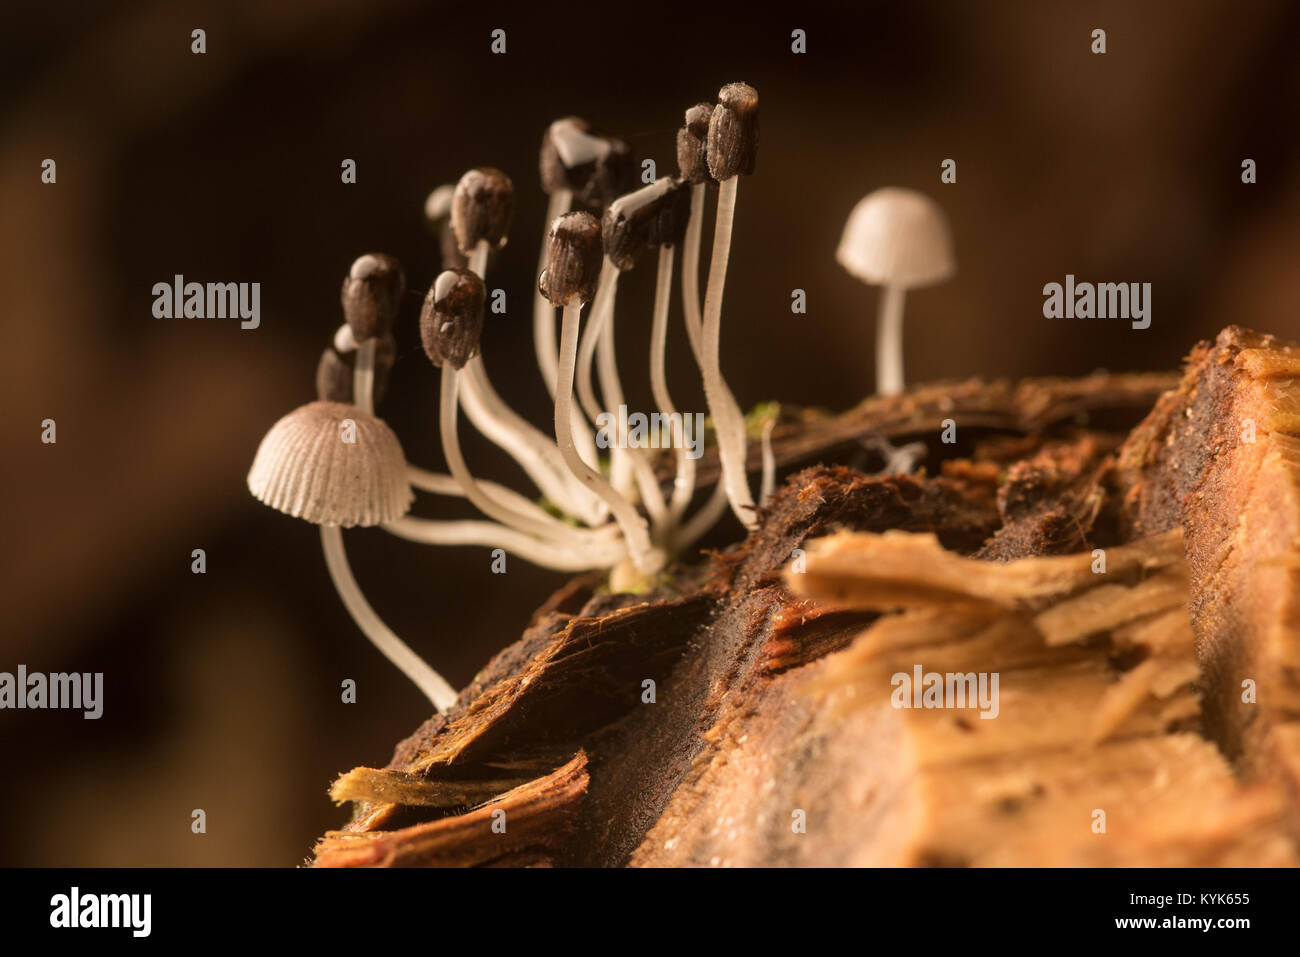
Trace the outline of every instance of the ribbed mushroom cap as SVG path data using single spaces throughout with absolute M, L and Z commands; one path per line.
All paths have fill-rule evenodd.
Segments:
M 874 191 L 859 202 L 850 214 L 836 256 L 840 264 L 855 277 L 872 284 L 885 284 L 911 288 L 932 284 L 949 278 L 956 269 L 949 226 L 941 208 L 927 196 L 909 189 L 889 187 Z
M 318 401 L 299 407 L 275 423 L 260 444 L 247 479 L 250 491 L 259 501 L 289 515 L 319 525 L 350 527 L 379 525 L 405 516 L 415 496 L 407 480 L 405 456 L 397 437 L 383 421 L 345 403 Z M 354 429 L 345 430 L 345 419 L 354 422 Z

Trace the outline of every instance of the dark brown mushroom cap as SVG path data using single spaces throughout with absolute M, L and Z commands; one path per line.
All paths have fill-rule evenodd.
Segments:
M 391 330 L 405 292 L 405 275 L 397 258 L 381 253 L 369 253 L 355 260 L 343 282 L 341 293 L 341 303 L 344 315 L 357 342 L 363 342 L 373 336 L 386 334 Z
M 498 248 L 506 244 L 514 210 L 513 182 L 506 174 L 496 169 L 483 167 L 467 171 L 457 183 L 451 204 L 450 221 L 460 252 L 468 257 L 481 240 L 486 240 L 491 248 Z
M 356 351 L 341 353 L 331 344 L 323 352 L 316 371 L 316 387 L 318 400 L 325 401 L 352 403 Z M 381 401 L 386 392 L 390 375 L 396 356 L 396 339 L 390 332 L 376 339 L 374 371 L 373 400 L 376 404 Z
M 632 189 L 636 181 L 636 165 L 630 146 L 622 140 L 595 132 L 586 121 L 576 117 L 568 117 L 551 123 L 544 135 L 539 156 L 539 167 L 543 188 L 548 195 L 565 188 L 572 192 L 574 206 L 599 216 L 614 198 Z
M 430 287 L 423 304 L 420 319 L 421 338 L 426 353 L 434 364 L 441 367 L 445 361 L 458 370 L 478 353 L 483 322 L 485 287 L 483 281 L 474 272 L 464 269 L 455 269 L 442 272 Z
M 720 182 L 739 174 L 749 175 L 754 172 L 758 137 L 758 95 L 755 89 L 743 83 L 731 83 L 721 89 L 711 117 L 707 141 L 707 161 L 711 176 Z
M 546 264 L 539 278 L 539 290 L 554 306 L 563 307 L 575 302 L 580 304 L 590 301 L 595 292 L 602 261 L 601 224 L 588 212 L 574 211 L 555 218 L 548 232 Z
M 689 184 L 671 177 L 665 177 L 652 184 L 618 198 L 608 207 L 602 220 L 602 237 L 605 253 L 616 267 L 625 271 L 631 269 L 642 251 L 648 246 L 670 245 L 679 242 L 684 234 L 689 214 Z
M 711 180 L 707 159 L 707 146 L 708 132 L 714 107 L 708 103 L 700 103 L 686 110 L 684 118 L 686 124 L 677 131 L 677 157 L 680 178 L 692 184 L 702 183 Z
M 647 243 L 652 246 L 679 245 L 684 237 L 689 222 L 690 214 L 691 184 L 679 179 L 673 179 L 673 184 L 664 197 L 659 201 L 656 215 L 650 226 L 647 237 Z
M 608 141 L 592 132 L 588 122 L 578 117 L 566 117 L 550 124 L 544 134 L 539 154 L 539 169 L 543 190 L 549 195 L 563 189 L 578 190 L 594 171 L 596 163 L 609 149 Z

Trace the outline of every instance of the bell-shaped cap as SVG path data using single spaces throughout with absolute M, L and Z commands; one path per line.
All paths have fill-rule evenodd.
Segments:
M 539 278 L 539 290 L 554 306 L 565 307 L 575 302 L 579 304 L 589 302 L 594 295 L 602 262 L 601 224 L 590 213 L 574 211 L 558 217 L 551 224 L 546 241 L 546 264 Z
M 430 287 L 423 304 L 420 319 L 421 338 L 426 354 L 437 367 L 449 362 L 458 371 L 479 352 L 486 292 L 482 278 L 468 269 L 451 269 L 441 273 Z
M 758 139 L 758 92 L 746 83 L 731 83 L 721 88 L 711 117 L 706 146 L 706 156 L 710 175 L 720 183 L 736 175 L 749 175 L 754 172 Z
M 385 422 L 346 403 L 318 401 L 299 407 L 275 423 L 260 444 L 247 479 L 249 490 L 258 500 L 286 514 L 319 525 L 350 527 L 371 526 L 394 521 L 407 513 L 414 498 L 407 476 L 407 466 L 399 440 Z
M 374 336 L 387 334 L 391 329 L 405 292 L 405 277 L 401 265 L 395 257 L 382 253 L 369 253 L 355 260 L 342 284 L 341 303 L 346 321 L 351 328 L 355 342 L 363 342 Z
M 950 277 L 956 269 L 950 230 L 945 215 L 937 203 L 921 193 L 903 188 L 887 187 L 872 192 L 855 206 L 846 224 L 835 258 L 848 272 L 867 283 L 913 288 L 940 282 Z
M 450 210 L 450 224 L 461 252 L 466 256 L 471 255 L 479 242 L 485 239 L 493 250 L 505 245 L 513 216 L 514 206 L 513 184 L 509 176 L 497 169 L 483 167 L 470 170 L 463 175 L 455 187 Z

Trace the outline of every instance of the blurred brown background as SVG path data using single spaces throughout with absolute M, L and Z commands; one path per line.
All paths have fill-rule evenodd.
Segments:
M 531 292 L 544 204 L 536 179 L 536 146 L 548 121 L 573 112 L 622 137 L 669 174 L 682 110 L 738 78 L 763 96 L 758 172 L 742 184 L 725 308 L 724 369 L 743 404 L 769 399 L 845 408 L 870 390 L 876 296 L 833 263 L 838 234 L 854 201 L 881 184 L 917 187 L 940 199 L 953 223 L 960 275 L 909 298 L 906 352 L 909 380 L 1174 367 L 1193 342 L 1232 321 L 1300 336 L 1299 6 L 1287 2 L 909 3 L 789 5 L 781 17 L 721 4 L 454 6 L 404 0 L 67 4 L 8 0 L 0 17 L 0 248 L 4 331 L 2 671 L 105 671 L 105 717 L 92 723 L 71 712 L 0 712 L 0 864 L 297 864 L 317 834 L 343 820 L 324 792 L 337 771 L 387 761 L 392 744 L 426 717 L 427 704 L 355 629 L 329 584 L 315 529 L 258 505 L 243 482 L 261 434 L 283 413 L 311 398 L 315 361 L 339 322 L 338 283 L 358 253 L 387 250 L 405 263 L 410 287 L 390 394 L 380 408 L 417 464 L 443 468 L 436 435 L 436 382 L 415 330 L 420 297 L 439 268 L 421 213 L 425 193 L 474 165 L 498 165 L 513 176 L 520 196 L 512 239 L 488 283 L 508 290 L 509 315 L 489 317 L 484 354 L 500 392 L 541 427 L 550 422 L 545 392 L 531 358 Z M 427 549 L 361 530 L 345 536 L 357 576 L 381 615 L 457 686 L 518 632 L 561 577 L 512 559 L 507 576 L 490 575 L 487 549 Z M 1140 333 L 1121 321 L 1045 321 L 1041 288 L 1070 272 L 1082 279 L 1153 283 L 1153 327 Z M 243 332 L 233 320 L 154 320 L 151 287 L 179 272 L 194 280 L 262 283 L 262 328 Z M 642 265 L 620 292 L 620 356 L 633 407 L 650 400 L 643 366 L 653 266 Z M 675 302 L 669 373 L 680 406 L 703 408 Z M 476 471 L 524 487 L 507 458 L 474 441 L 467 451 Z M 420 514 L 462 515 L 451 503 L 421 497 Z M 790 289 L 808 290 L 808 316 L 790 314 Z M 957 159 L 958 184 L 939 185 L 939 163 Z M 207 549 L 207 575 L 190 574 L 191 548 Z M 489 54 L 491 29 L 507 30 L 508 54 Z M 44 417 L 58 420 L 58 445 L 38 441 Z M 808 31 L 808 54 L 790 54 L 791 29 Z M 58 185 L 40 184 L 43 158 L 57 159 Z M 359 703 L 339 702 L 342 679 L 358 680 Z M 206 809 L 208 834 L 190 834 L 191 809 Z M 358 184 L 339 183 L 343 158 L 358 161 Z M 1090 53 L 1090 31 L 1107 30 L 1108 54 Z M 207 54 L 190 54 L 193 28 L 207 30 Z M 1245 157 L 1258 162 L 1258 185 L 1240 183 Z

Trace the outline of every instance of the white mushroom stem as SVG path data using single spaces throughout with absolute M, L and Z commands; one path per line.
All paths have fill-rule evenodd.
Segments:
M 597 361 L 601 390 L 606 409 L 618 419 L 615 440 L 611 449 L 611 483 L 617 491 L 630 499 L 630 482 L 634 481 L 654 527 L 658 530 L 667 526 L 667 508 L 646 449 L 630 446 L 628 433 L 622 426 L 619 411 L 625 407 L 625 399 L 617 367 L 615 341 L 615 321 L 611 294 L 609 310 L 600 338 Z
M 603 502 L 574 480 L 564 463 L 554 442 L 511 410 L 492 387 L 480 354 L 472 358 L 465 366 L 460 399 L 467 416 L 482 434 L 513 457 L 542 493 L 565 512 L 592 526 L 599 525 L 605 520 L 607 512 Z
M 603 411 L 617 412 L 617 408 L 610 408 L 614 398 L 606 391 L 602 396 L 603 403 L 596 398 L 592 382 L 598 348 L 604 353 L 606 329 L 612 321 L 620 270 L 605 256 L 585 329 L 582 333 L 580 346 L 576 361 L 577 393 L 582 408 L 591 422 L 596 423 Z M 622 446 L 621 437 L 605 429 L 605 436 L 609 438 L 610 482 L 619 494 L 629 499 L 633 497 L 634 477 L 630 460 Z M 602 392 L 605 384 L 605 372 L 602 366 Z
M 776 422 L 775 418 L 768 418 L 763 425 L 761 443 L 762 466 L 760 492 L 760 503 L 765 506 L 770 502 L 775 490 L 775 481 L 776 463 L 771 441 L 771 436 Z
M 603 503 L 573 479 L 555 445 L 547 436 L 513 411 L 493 388 L 481 352 L 467 362 L 460 398 L 469 419 L 484 436 L 511 455 L 543 494 L 565 512 L 592 526 L 601 524 L 608 517 Z M 483 280 L 490 249 L 487 240 L 479 240 L 469 260 L 469 268 Z M 587 439 L 591 445 L 590 460 L 596 461 L 594 446 L 588 430 Z
M 354 362 L 353 389 L 354 404 L 365 414 L 373 414 L 374 360 L 377 340 L 373 336 L 358 346 Z
M 627 558 L 627 550 L 620 539 L 603 546 L 564 547 L 545 542 L 519 531 L 494 522 L 470 520 L 444 521 L 424 519 L 408 515 L 384 525 L 384 529 L 395 536 L 418 543 L 440 545 L 470 545 L 500 548 L 536 565 L 559 571 L 573 572 L 612 567 Z
M 591 421 L 595 422 L 602 409 L 595 396 L 593 382 L 596 348 L 608 316 L 612 313 L 619 271 L 607 257 L 603 261 L 595 295 L 588 313 L 587 326 L 582 330 L 581 342 L 576 360 L 576 378 L 577 394 L 583 410 Z
M 904 383 L 903 352 L 903 333 L 902 328 L 905 287 L 888 283 L 882 287 L 877 334 L 876 363 L 877 392 L 882 395 L 897 395 L 903 391 Z
M 325 560 L 335 586 L 350 614 L 360 629 L 387 658 L 417 685 L 440 713 L 445 713 L 456 701 L 457 693 L 444 679 L 402 641 L 380 618 L 364 597 L 349 567 L 343 545 L 339 526 L 321 526 L 321 537 Z
M 408 465 L 408 479 L 413 486 L 435 494 L 464 497 L 467 491 L 454 477 Z M 359 352 L 354 377 L 354 396 L 358 407 L 371 413 L 372 399 L 372 387 L 361 374 L 362 368 L 367 365 L 367 357 L 373 365 L 373 339 L 365 344 Z M 513 490 L 491 482 L 478 482 L 480 490 L 504 507 L 522 512 L 534 507 L 534 503 Z M 607 525 L 600 529 L 612 535 L 617 532 L 617 526 Z M 560 467 L 565 467 L 559 458 Z M 512 449 L 519 451 L 516 444 Z M 544 487 L 543 493 L 550 494 Z M 373 382 L 373 375 L 368 382 Z
M 571 423 L 573 403 L 574 370 L 576 361 L 581 309 L 581 303 L 575 302 L 565 306 L 562 319 L 554 416 L 557 443 L 572 473 L 604 499 L 622 530 L 632 560 L 644 574 L 653 574 L 661 565 L 665 556 L 651 547 L 646 523 L 627 499 L 618 493 L 604 478 L 581 459 L 574 446 Z
M 477 243 L 468 259 L 467 268 L 478 275 L 480 279 L 485 279 L 486 268 L 490 251 L 490 243 L 485 239 L 481 239 Z
M 687 229 L 683 242 L 682 281 L 681 285 L 686 328 L 691 348 L 697 362 L 701 365 L 702 325 L 698 275 L 704 208 L 706 196 L 706 182 L 692 185 L 690 212 Z
M 721 183 L 720 187 L 712 256 L 704 305 L 701 346 L 701 368 L 706 398 L 713 419 L 718 442 L 723 483 L 734 514 L 747 527 L 755 527 L 754 503 L 749 489 L 745 464 L 746 440 L 743 415 L 722 374 L 719 355 L 721 311 L 739 177 L 734 176 Z
M 536 356 L 542 376 L 550 395 L 554 398 L 556 387 L 558 359 L 558 348 L 556 338 L 556 307 L 536 288 L 534 292 L 534 335 Z M 557 218 L 570 210 L 572 202 L 572 191 L 562 188 L 551 194 L 544 223 L 548 232 L 551 223 Z M 547 232 L 544 233 L 537 274 L 541 273 L 548 264 Z
M 695 461 L 688 453 L 685 440 L 684 423 L 677 411 L 668 390 L 666 375 L 666 343 L 675 250 L 674 246 L 661 246 L 659 256 L 652 325 L 650 371 L 652 394 L 663 418 L 670 423 L 673 434 L 670 440 L 676 454 L 676 470 L 669 510 L 669 521 L 675 525 L 689 504 L 694 490 Z
M 458 436 L 458 391 L 460 374 L 450 362 L 444 362 L 442 369 L 439 430 L 444 453 L 451 474 L 461 485 L 471 503 L 489 517 L 510 527 L 533 534 L 555 544 L 580 546 L 600 540 L 598 531 L 574 529 L 531 503 L 524 507 L 506 506 L 485 493 L 466 465 L 460 447 Z
M 434 494 L 452 497 L 466 498 L 465 489 L 454 477 L 407 464 L 408 479 L 413 487 Z M 517 510 L 526 510 L 535 505 L 532 501 L 512 489 L 487 480 L 476 480 L 480 490 L 503 506 Z M 616 523 L 609 522 L 592 531 L 594 539 L 608 537 L 611 541 L 620 541 L 621 532 Z

